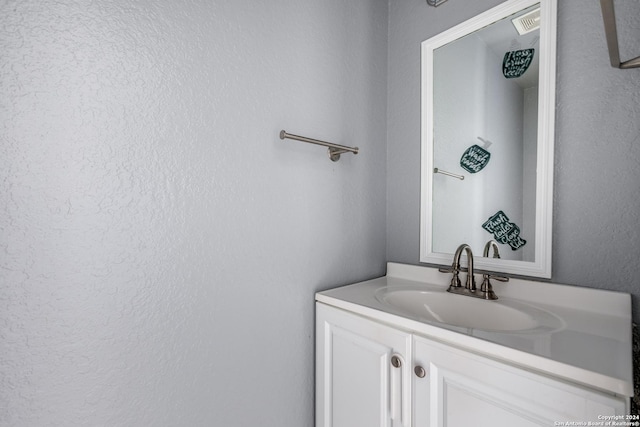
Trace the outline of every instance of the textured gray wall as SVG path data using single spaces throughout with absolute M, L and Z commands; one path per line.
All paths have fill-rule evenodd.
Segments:
M 313 425 L 314 367 L 314 291 L 383 274 L 385 266 L 387 0 L 283 0 L 270 2 L 240 0 L 190 1 L 112 0 L 0 1 L 0 426 L 229 426 L 296 427 Z M 323 148 L 277 138 L 279 129 L 362 148 L 332 164 Z
M 639 322 L 640 264 L 637 259 L 640 252 L 640 69 L 618 70 L 610 67 L 599 1 L 558 0 L 557 85 L 553 255 L 553 282 L 622 291 L 634 294 L 634 319 Z M 500 3 L 495 0 L 467 2 L 452 0 L 437 8 L 426 7 L 422 0 L 390 1 L 389 18 L 388 155 L 388 181 L 387 256 L 389 261 L 419 264 L 420 94 L 420 42 Z M 626 59 L 640 55 L 640 1 L 618 1 L 616 5 L 622 57 Z

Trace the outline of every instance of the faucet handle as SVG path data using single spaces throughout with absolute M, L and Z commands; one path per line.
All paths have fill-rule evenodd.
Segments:
M 439 272 L 444 273 L 452 273 L 456 270 L 451 266 L 447 267 L 439 267 L 438 270 Z M 462 267 L 462 266 L 457 269 L 460 272 L 468 272 L 468 268 L 466 267 Z
M 461 282 L 459 278 L 459 274 L 460 268 L 455 266 L 455 264 L 449 267 L 442 267 L 438 268 L 438 271 L 442 273 L 452 273 L 453 275 L 450 283 L 450 287 L 459 287 L 461 286 Z
M 509 277 L 492 274 L 486 274 L 486 278 L 489 279 L 491 279 L 503 282 L 507 282 L 509 281 Z
M 496 275 L 489 273 L 483 273 L 483 281 L 480 289 L 483 295 L 483 298 L 489 300 L 494 300 L 499 299 L 493 290 L 490 279 L 492 279 L 503 282 L 508 282 L 509 278 L 504 276 Z

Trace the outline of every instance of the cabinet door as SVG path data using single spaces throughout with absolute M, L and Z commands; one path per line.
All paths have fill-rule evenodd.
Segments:
M 463 426 L 554 426 L 556 422 L 577 421 L 581 422 L 598 421 L 598 415 L 622 415 L 626 413 L 626 400 L 540 375 L 418 337 L 414 337 L 414 364 L 425 369 L 425 378 L 414 378 L 414 401 L 415 427 L 438 426 L 456 427 Z
M 407 359 L 411 354 L 411 335 L 332 307 L 316 303 L 316 427 L 410 427 L 410 372 L 411 361 Z

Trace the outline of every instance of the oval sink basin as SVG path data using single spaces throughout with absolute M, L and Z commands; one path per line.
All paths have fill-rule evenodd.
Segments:
M 472 297 L 452 294 L 442 291 L 430 291 L 407 289 L 395 289 L 383 288 L 376 294 L 376 298 L 381 302 L 390 306 L 411 317 L 430 322 L 435 322 L 453 326 L 490 331 L 501 331 L 505 332 L 530 330 L 542 326 L 548 325 L 551 314 L 547 312 L 528 305 L 502 299 L 490 301 Z

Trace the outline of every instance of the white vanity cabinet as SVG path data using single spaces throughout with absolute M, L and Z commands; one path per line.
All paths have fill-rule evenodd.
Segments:
M 413 397 L 414 427 L 437 426 L 517 426 L 521 427 L 536 426 L 554 426 L 566 421 L 585 422 L 600 422 L 604 416 L 627 414 L 625 400 L 525 370 L 418 336 L 413 336 L 413 364 L 424 369 L 425 378 L 413 378 Z
M 411 335 L 409 334 L 353 314 L 318 303 L 316 307 L 316 427 L 410 427 L 410 375 Z
M 357 427 L 498 426 L 551 426 L 570 421 L 579 422 L 602 421 L 604 416 L 629 414 L 625 398 L 543 375 L 445 344 L 375 320 L 321 303 L 316 303 L 316 427 Z

